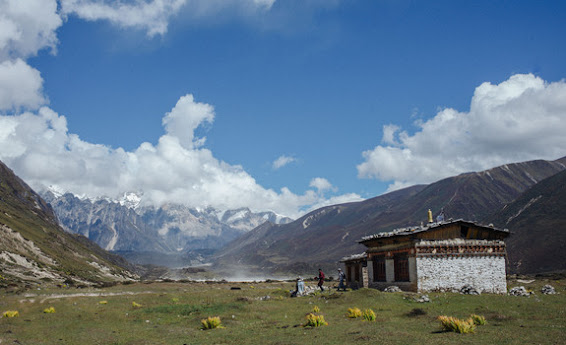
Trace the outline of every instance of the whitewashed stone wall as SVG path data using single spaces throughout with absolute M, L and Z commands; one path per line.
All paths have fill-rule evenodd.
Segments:
M 506 281 L 505 260 L 504 256 L 472 256 L 452 257 L 430 256 L 417 256 L 416 261 L 418 290 L 424 292 L 438 290 L 459 290 L 465 285 L 470 285 L 480 292 L 493 293 L 507 293 Z

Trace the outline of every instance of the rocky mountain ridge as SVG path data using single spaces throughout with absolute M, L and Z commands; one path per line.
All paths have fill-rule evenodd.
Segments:
M 66 231 L 83 235 L 107 250 L 117 252 L 135 262 L 143 264 L 155 264 L 155 258 L 162 254 L 167 254 L 168 259 L 159 262 L 162 264 L 175 266 L 185 264 L 203 263 L 210 252 L 222 246 L 265 222 L 271 222 L 279 224 L 290 222 L 290 218 L 282 217 L 272 212 L 253 212 L 247 208 L 221 212 L 211 207 L 199 209 L 176 204 L 167 204 L 160 207 L 140 206 L 138 197 L 134 194 L 129 194 L 120 200 L 99 199 L 95 200 L 80 198 L 70 193 L 58 194 L 48 191 L 42 194 L 44 198 L 53 207 L 60 223 Z

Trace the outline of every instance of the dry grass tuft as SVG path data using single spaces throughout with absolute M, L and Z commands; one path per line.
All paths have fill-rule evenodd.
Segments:
M 453 331 L 453 332 L 465 334 L 466 333 L 474 333 L 476 325 L 472 319 L 463 320 L 453 317 L 443 316 L 439 316 L 438 319 L 441 323 L 444 330 L 449 331 Z
M 350 318 L 357 318 L 362 316 L 362 311 L 358 308 L 348 308 L 347 315 Z

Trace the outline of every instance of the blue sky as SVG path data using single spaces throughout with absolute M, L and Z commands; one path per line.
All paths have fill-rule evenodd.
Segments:
M 147 0 L 114 2 L 87 0 L 25 0 L 29 7 L 16 9 L 16 0 L 0 0 L 0 28 L 17 28 L 0 37 L 0 91 L 8 90 L 0 101 L 0 143 L 0 158 L 37 189 L 53 186 L 90 197 L 143 191 L 148 203 L 181 202 L 196 206 L 267 208 L 293 216 L 322 205 L 372 197 L 394 189 L 418 183 L 428 183 L 466 171 L 478 171 L 506 163 L 534 159 L 555 159 L 566 155 L 566 86 L 565 3 L 561 1 L 478 1 L 332 0 L 213 0 Z M 49 146 L 32 142 L 53 128 Z M 159 146 L 164 137 L 186 143 L 175 146 Z M 169 131 L 163 124 L 166 114 L 171 114 Z M 171 156 L 186 157 L 182 162 Z

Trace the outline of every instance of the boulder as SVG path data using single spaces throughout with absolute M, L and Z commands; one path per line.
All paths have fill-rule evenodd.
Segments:
M 527 296 L 527 297 L 533 294 L 535 294 L 531 291 L 527 291 L 524 286 L 519 286 L 517 287 L 513 287 L 511 290 L 510 289 L 508 294 L 514 296 Z
M 387 287 L 382 291 L 387 292 L 402 292 L 402 290 L 397 286 L 390 286 L 388 287 Z
M 541 293 L 548 295 L 552 294 L 556 294 L 555 288 L 552 286 L 550 285 L 546 285 L 541 288 Z

